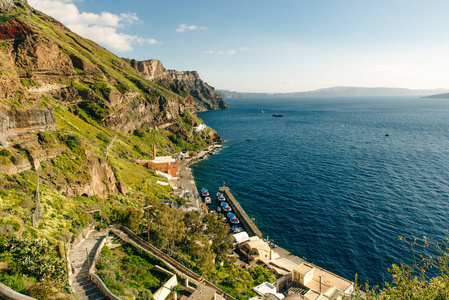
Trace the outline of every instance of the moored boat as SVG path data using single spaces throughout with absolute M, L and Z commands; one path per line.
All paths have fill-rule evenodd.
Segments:
M 221 210 L 224 212 L 230 212 L 232 210 L 228 203 L 226 202 L 221 202 L 219 207 L 221 207 Z
M 217 200 L 221 202 L 225 201 L 226 200 L 223 194 L 219 193 L 217 193 L 216 196 Z
M 205 197 L 204 200 L 205 204 L 211 204 L 211 202 L 212 202 L 210 197 Z
M 202 187 L 201 194 L 203 197 L 209 197 L 209 193 L 207 189 L 203 188 Z
M 233 225 L 231 228 L 231 229 L 233 232 L 234 233 L 238 233 L 243 231 L 243 229 L 242 225 Z
M 284 117 L 284 115 L 283 114 L 279 114 L 275 113 L 271 116 L 276 117 Z
M 239 219 L 237 217 L 234 213 L 230 212 L 228 212 L 227 215 L 227 217 L 229 221 L 232 225 L 236 225 L 240 223 Z

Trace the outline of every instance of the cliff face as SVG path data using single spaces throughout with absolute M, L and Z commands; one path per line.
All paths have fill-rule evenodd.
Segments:
M 171 90 L 176 93 L 181 94 L 190 94 L 194 99 L 194 107 L 199 111 L 209 110 L 226 109 L 227 105 L 213 87 L 202 81 L 199 75 L 196 71 L 184 71 L 166 70 L 160 61 L 152 59 L 154 60 L 139 61 L 131 60 L 130 65 L 142 74 L 143 78 L 156 82 L 160 85 Z
M 137 128 L 161 128 L 177 119 L 184 111 L 184 106 L 173 100 L 167 99 L 163 97 L 159 97 L 155 102 L 149 102 L 142 99 L 134 101 L 118 112 L 108 117 L 105 121 L 106 126 L 116 131 L 130 132 Z
M 143 131 L 147 129 L 165 130 L 155 133 L 162 142 L 161 148 L 173 149 L 175 145 L 190 145 L 185 143 L 211 143 L 219 138 L 214 131 L 196 135 L 194 140 L 190 132 L 174 132 L 175 124 L 184 124 L 182 118 L 194 118 L 185 111 L 191 110 L 193 101 L 197 110 L 225 108 L 225 104 L 212 88 L 203 82 L 196 72 L 185 72 L 167 71 L 160 61 L 134 62 L 131 67 L 129 62 L 114 55 L 98 45 L 73 33 L 57 21 L 30 7 L 25 0 L 0 0 L 0 173 L 15 174 L 29 170 L 38 171 L 44 183 L 57 188 L 58 192 L 69 197 L 84 195 L 88 197 L 95 195 L 103 199 L 116 194 L 126 192 L 127 187 L 123 182 L 117 183 L 116 174 L 109 161 L 104 159 L 105 141 L 110 139 L 112 134 L 125 135 L 138 129 Z M 119 153 L 127 158 L 135 159 L 130 149 L 147 146 L 127 145 L 127 150 Z M 143 151 L 137 150 L 138 155 L 145 155 Z
M 16 108 L 3 108 L 0 112 L 0 146 L 4 147 L 8 146 L 8 140 L 12 139 L 21 140 L 25 140 L 36 136 L 39 131 L 50 131 L 56 129 L 56 123 L 52 108 L 47 107 L 45 108 L 35 108 L 18 109 Z

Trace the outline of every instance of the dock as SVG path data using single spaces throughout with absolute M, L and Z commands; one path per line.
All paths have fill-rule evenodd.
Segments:
M 276 292 L 284 294 L 293 293 L 306 300 L 305 295 L 314 295 L 313 299 L 321 299 L 322 294 L 337 296 L 340 300 L 342 295 L 349 297 L 354 290 L 354 283 L 344 278 L 307 261 L 276 245 L 264 240 L 262 234 L 232 194 L 229 187 L 220 187 L 219 192 L 223 193 L 236 216 L 238 217 L 242 226 L 247 233 L 249 237 L 262 239 L 268 245 L 270 255 L 268 259 L 263 259 L 259 251 L 260 248 L 263 253 L 268 253 L 267 248 L 259 242 L 246 248 L 247 249 L 255 250 L 256 255 L 254 259 L 265 264 L 269 268 L 273 270 L 277 275 L 282 276 L 274 283 L 277 287 Z M 299 273 L 301 278 L 308 278 L 303 283 L 292 277 L 294 272 Z M 251 265 L 247 253 L 248 264 Z M 323 291 L 322 282 L 325 283 Z M 362 294 L 362 299 L 366 299 Z M 327 296 L 326 299 L 331 299 Z
M 242 226 L 249 236 L 257 236 L 262 239 L 262 234 L 251 219 L 240 205 L 236 199 L 235 199 L 230 190 L 229 187 L 220 187 L 219 189 L 220 193 L 224 194 L 227 200 L 227 202 L 231 207 L 236 216 L 238 217 L 240 221 Z

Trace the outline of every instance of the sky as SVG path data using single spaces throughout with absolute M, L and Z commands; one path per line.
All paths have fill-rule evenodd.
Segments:
M 73 31 L 96 42 L 119 56 L 138 60 L 159 59 L 166 68 L 181 71 L 198 71 L 202 79 L 215 88 L 243 92 L 261 92 L 272 93 L 306 91 L 336 86 L 385 87 L 398 87 L 416 89 L 449 88 L 449 1 L 445 0 L 144 0 L 27 0 L 31 6 L 57 19 Z

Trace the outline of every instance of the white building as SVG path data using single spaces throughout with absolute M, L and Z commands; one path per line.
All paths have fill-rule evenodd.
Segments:
M 200 124 L 199 126 L 193 127 L 194 132 L 199 132 L 203 130 L 207 127 L 205 124 Z

